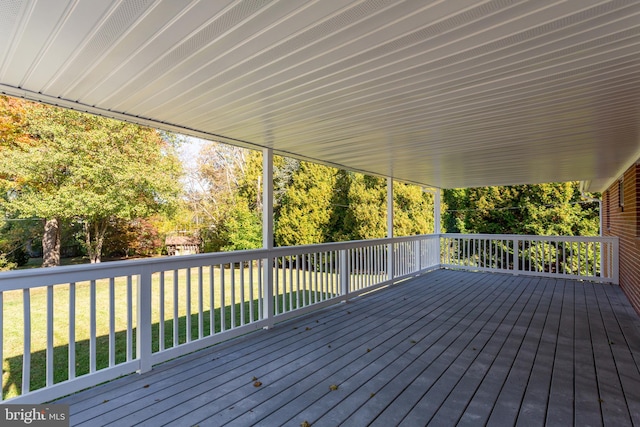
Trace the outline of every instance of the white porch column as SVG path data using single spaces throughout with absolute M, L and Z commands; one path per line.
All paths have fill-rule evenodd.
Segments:
M 273 249 L 274 234 L 273 213 L 273 150 L 268 148 L 263 148 L 263 210 L 262 214 L 263 222 L 262 226 L 263 232 L 263 249 L 268 250 Z M 273 326 L 273 316 L 274 312 L 273 301 L 273 268 L 274 258 L 269 254 L 263 261 L 263 317 L 267 322 L 267 327 Z
M 393 191 L 393 178 L 389 177 L 387 179 L 387 238 L 392 239 L 394 236 L 393 229 L 394 217 L 393 200 L 394 202 Z M 395 275 L 394 268 L 394 244 L 390 242 L 388 246 L 388 257 L 387 262 L 388 280 L 393 280 Z
M 437 188 L 434 193 L 434 234 L 439 234 L 442 232 L 441 225 L 441 192 L 440 188 Z

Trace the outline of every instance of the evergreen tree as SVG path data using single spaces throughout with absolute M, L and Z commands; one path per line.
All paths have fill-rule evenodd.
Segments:
M 291 183 L 282 196 L 275 229 L 275 238 L 277 246 L 287 246 L 322 243 L 327 241 L 332 210 L 332 198 L 335 185 L 337 171 L 333 168 L 308 162 L 299 162 L 299 166 L 292 176 Z
M 599 223 L 598 205 L 594 203 L 585 203 L 581 198 L 578 182 L 530 185 L 444 190 L 443 199 L 449 208 L 444 217 L 446 232 L 502 234 L 548 235 L 597 235 Z

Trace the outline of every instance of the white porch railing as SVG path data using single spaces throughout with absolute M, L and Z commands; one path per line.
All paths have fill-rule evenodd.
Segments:
M 113 262 L 100 264 L 5 272 L 0 275 L 0 354 L 4 363 L 3 396 L 18 395 L 9 400 L 13 403 L 35 403 L 44 402 L 132 372 L 146 372 L 154 365 L 190 352 L 361 294 L 439 265 L 439 235 L 407 237 L 258 250 Z
M 471 234 L 442 234 L 442 267 L 469 269 L 472 270 L 567 278 L 619 284 L 618 272 L 618 238 L 614 237 L 539 236 Z
M 135 371 L 144 372 L 161 362 L 329 305 L 441 266 L 523 274 L 562 275 L 568 277 L 617 282 L 617 240 L 597 238 L 563 238 L 520 236 L 423 235 L 397 238 L 174 257 L 8 272 L 0 274 L 0 354 L 4 363 L 3 396 L 13 403 L 41 403 Z

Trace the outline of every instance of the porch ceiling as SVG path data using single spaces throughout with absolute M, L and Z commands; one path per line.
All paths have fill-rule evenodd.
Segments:
M 640 2 L 636 0 L 503 0 L 409 1 L 385 0 L 249 1 L 77 0 L 7 0 L 0 2 L 0 92 L 134 121 L 201 137 L 250 146 L 272 147 L 276 152 L 443 188 L 575 180 L 591 181 L 590 190 L 600 190 L 640 156 Z

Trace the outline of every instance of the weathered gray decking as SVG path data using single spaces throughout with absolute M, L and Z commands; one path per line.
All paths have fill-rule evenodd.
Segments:
M 640 423 L 640 321 L 618 287 L 565 280 L 439 270 L 393 287 L 241 339 L 172 361 L 145 375 L 132 375 L 59 401 L 71 404 L 71 425 L 92 426 L 111 424 L 118 426 L 142 425 L 157 426 L 282 425 L 299 426 L 305 421 L 314 426 L 477 425 L 627 426 Z

